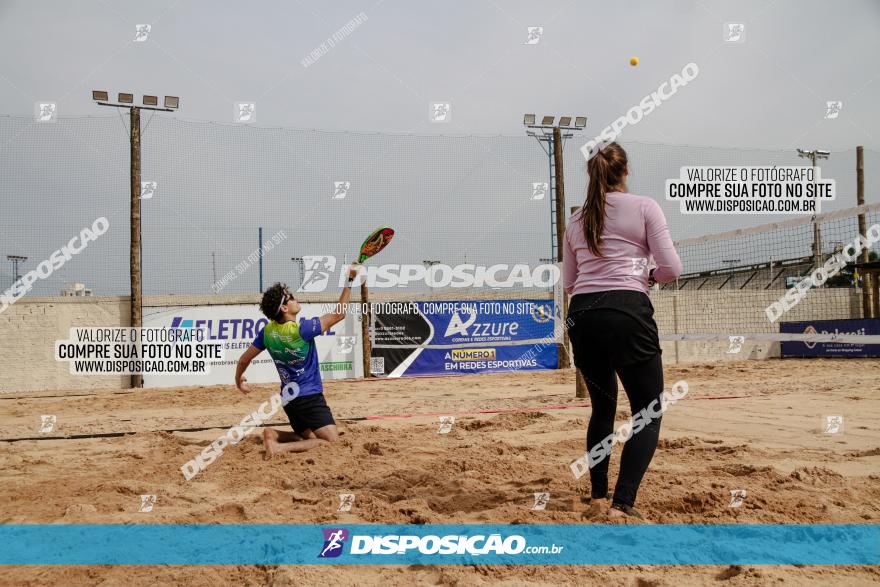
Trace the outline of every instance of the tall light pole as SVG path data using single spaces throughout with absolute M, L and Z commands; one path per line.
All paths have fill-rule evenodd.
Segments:
M 564 139 L 574 137 L 573 131 L 582 131 L 586 125 L 587 117 L 576 116 L 573 126 L 571 116 L 560 116 L 558 124 L 554 124 L 555 116 L 542 116 L 540 124 L 536 123 L 536 116 L 532 114 L 525 114 L 523 120 L 528 136 L 535 137 L 548 156 L 551 212 L 551 255 L 558 262 L 562 262 L 565 221 L 565 205 L 563 155 Z M 569 336 L 566 328 L 563 337 L 563 343 L 558 346 L 558 368 L 569 368 L 571 363 L 568 351 L 569 347 Z M 568 296 L 563 294 L 563 303 L 562 316 L 567 316 Z
M 301 257 L 292 257 L 291 260 L 296 264 L 299 269 L 299 286 L 298 290 L 302 288 L 304 279 L 304 259 Z
M 21 279 L 21 275 L 19 273 L 19 264 L 24 262 L 29 258 L 25 256 L 15 255 L 7 255 L 8 260 L 12 261 L 13 269 L 13 285 Z
M 213 250 L 212 253 L 212 268 L 213 280 L 212 284 L 216 284 L 217 283 L 216 262 L 216 254 Z
M 164 96 L 164 107 L 158 107 L 158 96 L 144 95 L 141 106 L 134 105 L 134 95 L 130 93 L 118 93 L 116 103 L 110 102 L 108 91 L 98 91 L 92 90 L 92 99 L 100 106 L 129 109 L 130 115 L 130 326 L 134 328 L 142 327 L 142 291 L 141 268 L 142 253 L 141 242 L 141 139 L 140 110 L 172 112 L 179 108 L 179 96 Z M 143 386 L 142 374 L 131 375 L 131 387 L 138 388 Z
M 263 275 L 264 277 L 263 268 L 263 228 L 261 225 L 258 229 L 258 240 L 259 264 L 259 293 L 262 294 L 264 289 L 263 284 Z
M 570 138 L 574 136 L 572 131 L 582 131 L 586 125 L 587 117 L 575 117 L 574 127 L 571 123 L 572 117 L 565 116 L 560 117 L 558 125 L 554 124 L 555 116 L 543 116 L 539 125 L 535 114 L 524 114 L 523 123 L 527 130 L 527 135 L 535 138 L 548 157 L 549 181 L 549 190 L 551 210 L 551 256 L 560 260 L 561 242 L 559 236 L 564 230 L 564 170 L 562 165 L 563 145 L 564 139 Z M 557 229 L 562 226 L 562 230 Z
M 819 171 L 817 161 L 821 159 L 828 159 L 830 155 L 830 151 L 817 149 L 810 150 L 802 149 L 797 149 L 799 157 L 810 159 L 813 170 L 813 180 L 814 184 Z M 821 230 L 818 222 L 813 222 L 813 246 L 814 268 L 821 266 Z

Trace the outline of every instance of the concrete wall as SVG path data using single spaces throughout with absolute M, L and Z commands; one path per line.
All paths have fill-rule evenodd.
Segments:
M 56 340 L 68 339 L 70 327 L 128 326 L 130 322 L 129 297 L 23 297 L 0 314 L 0 395 L 14 391 L 30 391 L 67 389 L 88 390 L 119 390 L 129 387 L 129 376 L 103 376 L 71 375 L 68 362 L 57 362 L 54 357 L 54 344 Z M 258 304 L 260 295 L 163 296 L 144 297 L 144 308 L 166 306 L 232 304 Z M 322 294 L 301 301 L 333 302 L 338 295 Z
M 26 298 L 15 303 L 0 315 L 0 394 L 11 391 L 59 389 L 121 389 L 128 385 L 128 377 L 70 375 L 68 363 L 55 361 L 54 341 L 68 339 L 70 327 L 101 326 L 124 326 L 129 324 L 129 309 L 128 298 L 117 297 L 67 298 Z
M 714 290 L 710 291 L 666 291 L 652 292 L 651 298 L 655 308 L 655 315 L 661 334 L 764 332 L 778 332 L 778 326 L 769 322 L 764 309 L 785 293 L 781 290 L 764 291 Z M 781 317 L 779 321 L 797 321 L 814 319 L 818 316 L 828 319 L 862 318 L 861 290 L 846 288 L 812 289 L 797 305 Z
M 70 375 L 67 363 L 54 360 L 54 340 L 68 339 L 70 327 L 103 326 L 129 326 L 128 297 L 51 298 L 25 297 L 0 314 L 0 392 L 63 389 L 124 389 L 128 383 L 129 377 Z M 732 334 L 750 332 L 778 332 L 778 327 L 768 322 L 764 308 L 777 299 L 782 291 L 717 291 L 667 291 L 652 292 L 655 315 L 661 335 L 704 333 Z M 665 362 L 698 362 L 779 357 L 779 343 L 746 340 L 739 354 L 728 354 L 728 340 L 718 341 L 678 341 L 662 342 Z M 814 289 L 793 309 L 783 316 L 783 321 L 806 320 L 820 316 L 825 319 L 862 318 L 860 289 Z M 258 304 L 260 295 L 161 296 L 144 298 L 144 307 L 228 304 Z M 522 292 L 491 292 L 474 297 L 478 299 L 522 297 Z M 334 302 L 337 294 L 322 294 L 301 298 L 302 302 Z M 430 299 L 463 299 L 463 292 L 439 293 Z M 372 296 L 371 301 L 406 299 L 403 293 L 392 296 Z M 549 298 L 547 291 L 530 297 Z
M 743 333 L 777 333 L 779 324 L 770 323 L 764 309 L 784 294 L 784 290 L 760 291 L 713 290 L 709 291 L 665 291 L 653 292 L 651 296 L 660 335 L 677 335 L 718 333 L 725 336 Z M 779 342 L 746 339 L 739 353 L 729 353 L 729 340 L 709 341 L 663 341 L 662 346 L 665 361 L 678 363 L 752 359 L 779 358 L 781 350 Z M 793 308 L 782 316 L 778 321 L 806 321 L 820 316 L 824 319 L 862 318 L 861 290 L 846 288 L 813 289 Z

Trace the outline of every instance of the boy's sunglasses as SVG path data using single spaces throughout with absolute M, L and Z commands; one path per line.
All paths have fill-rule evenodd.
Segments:
M 281 301 L 278 308 L 276 312 L 276 315 L 280 313 L 283 306 L 285 304 L 289 301 L 293 300 L 294 296 L 289 293 L 285 293 L 282 297 Z

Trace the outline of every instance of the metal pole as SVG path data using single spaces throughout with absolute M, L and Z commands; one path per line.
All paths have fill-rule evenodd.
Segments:
M 259 226 L 258 231 L 258 241 L 259 239 L 258 248 L 258 253 L 259 261 L 258 259 L 259 271 L 259 292 L 263 294 L 263 252 L 262 248 L 263 238 L 263 228 Z
M 555 169 L 555 179 L 556 235 L 557 261 L 561 263 L 563 259 L 564 234 L 566 225 L 565 216 L 564 174 L 563 163 L 563 148 L 560 127 L 553 127 L 553 153 Z M 558 349 L 558 369 L 571 368 L 571 363 L 568 350 L 570 345 L 567 329 L 563 332 L 563 342 Z M 563 291 L 563 316 L 567 316 L 568 310 L 568 294 Z
M 822 265 L 821 256 L 821 236 L 819 222 L 817 221 L 813 223 L 814 233 L 813 254 L 814 252 L 814 269 L 819 267 Z M 814 174 L 813 179 L 814 185 L 816 180 L 816 175 L 818 171 L 817 166 L 818 149 L 814 149 L 811 155 L 812 165 Z
M 864 272 L 862 278 L 862 296 L 863 318 L 869 318 L 878 317 L 874 315 L 872 300 L 873 290 L 872 283 L 875 276 L 869 272 Z M 856 151 L 857 206 L 863 206 L 865 202 L 864 191 L 864 169 L 863 146 L 857 146 Z M 866 218 L 864 214 L 858 214 L 858 226 L 859 234 L 864 235 L 866 231 Z M 870 261 L 868 248 L 864 248 L 862 252 L 862 262 L 866 263 Z
M 295 262 L 299 270 L 298 276 L 299 280 L 299 285 L 298 289 L 302 289 L 304 277 L 304 261 L 302 257 L 292 257 L 291 260 Z
M 548 191 L 555 195 L 555 182 L 553 170 L 554 146 L 554 138 L 552 134 L 548 137 L 545 133 L 547 144 L 548 166 Z M 554 244 L 553 225 L 555 221 L 553 213 L 554 202 L 548 197 L 548 203 L 551 209 L 550 211 L 551 231 L 550 237 L 551 239 L 551 258 L 553 255 Z
M 672 301 L 673 309 L 673 318 L 674 334 L 680 334 L 679 327 L 679 309 L 678 298 L 679 294 L 677 290 L 673 295 Z M 675 363 L 679 364 L 679 347 L 680 341 L 675 339 L 674 343 L 675 355 Z
M 12 261 L 13 267 L 13 276 L 12 285 L 18 282 L 21 278 L 19 270 L 19 264 L 22 263 L 29 258 L 24 256 L 18 255 L 7 255 L 8 260 Z
M 370 330 L 370 316 L 368 294 L 368 289 L 366 283 L 366 276 L 364 276 L 364 281 L 361 285 L 362 329 L 363 351 L 362 356 L 363 364 L 364 378 L 369 378 L 372 376 L 371 371 L 371 353 Z
M 140 111 L 139 107 L 130 107 L 130 116 L 130 212 L 130 327 L 135 328 L 142 328 L 142 295 L 141 254 L 142 250 L 141 237 L 141 144 Z M 131 388 L 141 388 L 143 384 L 142 374 L 131 375 Z

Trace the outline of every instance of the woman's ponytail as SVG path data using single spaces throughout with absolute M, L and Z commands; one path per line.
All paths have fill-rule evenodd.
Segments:
M 602 149 L 587 162 L 587 170 L 589 177 L 586 200 L 581 215 L 581 221 L 585 239 L 590 250 L 595 256 L 601 257 L 601 237 L 604 229 L 606 198 L 607 193 L 623 186 L 627 170 L 627 154 L 617 143 L 611 143 Z

